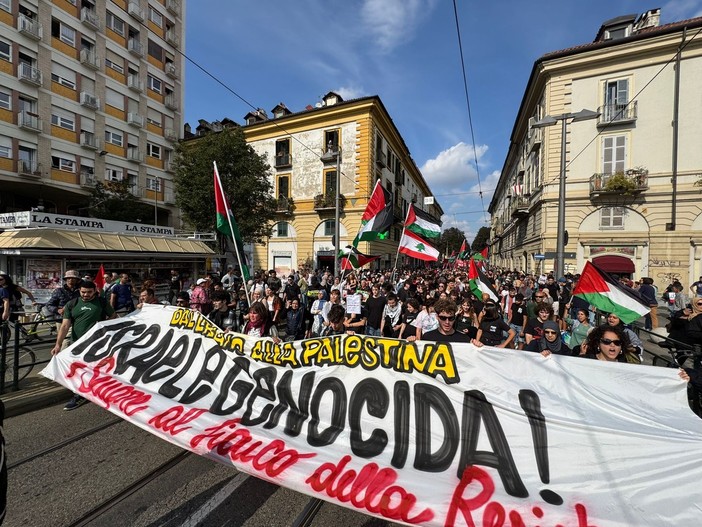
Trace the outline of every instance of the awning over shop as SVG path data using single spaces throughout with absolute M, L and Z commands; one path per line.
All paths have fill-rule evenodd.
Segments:
M 99 253 L 114 253 L 146 256 L 167 255 L 211 256 L 215 252 L 201 241 L 186 238 L 164 237 L 153 237 L 111 233 L 87 232 L 43 228 L 11 229 L 0 234 L 0 252 L 7 254 L 31 254 L 48 253 L 58 255 L 70 254 L 75 255 L 83 254 L 87 255 Z
M 622 256 L 614 255 L 603 255 L 605 256 L 594 257 L 592 263 L 599 269 L 608 273 L 629 274 L 635 273 L 635 267 L 634 262 L 630 259 Z

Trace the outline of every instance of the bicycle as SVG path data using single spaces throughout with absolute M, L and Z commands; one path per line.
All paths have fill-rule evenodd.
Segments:
M 61 321 L 61 319 L 56 317 L 46 309 L 46 304 L 37 304 L 37 310 L 29 323 L 25 325 L 20 326 L 20 330 L 22 334 L 25 343 L 29 343 L 36 338 L 40 338 L 40 325 L 48 324 L 49 328 L 48 338 L 55 338 L 57 329 L 56 328 L 56 323 Z M 41 332 L 44 334 L 46 330 L 42 328 Z
M 0 341 L 1 349 L 5 351 L 4 363 L 2 365 L 4 372 L 4 384 L 13 383 L 14 381 L 15 370 L 17 370 L 18 380 L 26 378 L 31 372 L 36 362 L 36 356 L 33 350 L 28 347 L 19 345 L 18 362 L 15 363 L 14 343 L 13 334 L 13 328 L 16 332 L 19 326 L 16 323 L 8 321 L 2 323 L 0 330 Z

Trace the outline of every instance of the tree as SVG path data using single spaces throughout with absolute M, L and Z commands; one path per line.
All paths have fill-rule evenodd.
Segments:
M 442 232 L 439 243 L 438 248 L 440 251 L 445 252 L 450 256 L 453 252 L 458 253 L 462 244 L 465 239 L 465 233 L 457 228 L 455 227 L 450 227 Z
M 490 238 L 490 228 L 483 226 L 479 230 L 472 244 L 472 249 L 478 252 L 483 250 L 487 245 L 487 243 Z
M 213 176 L 213 161 L 217 163 L 224 192 L 229 202 L 243 239 L 248 242 L 260 242 L 271 234 L 272 222 L 275 216 L 276 201 L 272 196 L 272 186 L 269 172 L 270 168 L 263 156 L 259 155 L 247 144 L 242 130 L 237 126 L 181 143 L 176 148 L 174 183 L 177 203 L 181 210 L 185 221 L 198 231 L 214 231 L 216 222 Z
M 139 221 L 152 224 L 154 216 L 154 206 L 141 201 L 133 194 L 128 180 L 97 182 L 91 191 L 88 208 L 90 216 L 107 220 L 124 221 L 130 222 Z

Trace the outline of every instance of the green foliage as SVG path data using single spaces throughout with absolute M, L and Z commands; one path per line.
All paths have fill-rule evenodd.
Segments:
M 269 173 L 270 168 L 263 156 L 259 155 L 246 143 L 242 129 L 236 127 L 213 133 L 179 144 L 176 149 L 174 180 L 177 204 L 181 209 L 185 222 L 198 231 L 215 231 L 215 210 L 213 173 L 213 161 L 217 163 L 224 190 L 244 241 L 260 242 L 271 234 L 271 230 L 276 211 L 277 202 L 272 196 L 272 186 Z
M 88 209 L 91 216 L 108 220 L 133 222 L 138 221 L 149 224 L 154 223 L 154 206 L 139 200 L 132 192 L 128 180 L 116 181 L 97 182 L 91 191 Z
M 450 227 L 442 232 L 438 246 L 439 250 L 443 252 L 447 251 L 449 255 L 454 252 L 458 253 L 465 238 L 465 233 L 462 231 L 454 227 Z M 471 246 L 467 246 L 468 251 Z
M 636 184 L 634 180 L 621 172 L 614 173 L 606 181 L 604 188 L 605 190 L 610 192 L 617 191 L 624 193 L 628 193 L 636 189 Z
M 481 251 L 486 247 L 488 242 L 490 238 L 490 228 L 483 225 L 479 230 L 472 244 L 472 249 L 477 252 Z

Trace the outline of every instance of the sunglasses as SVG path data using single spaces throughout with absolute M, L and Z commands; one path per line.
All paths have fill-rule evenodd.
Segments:
M 442 321 L 454 321 L 456 317 L 452 315 L 450 316 L 438 315 L 438 318 Z
M 611 345 L 612 344 L 616 346 L 620 346 L 622 345 L 622 341 L 618 339 L 612 339 L 602 338 L 601 340 L 600 338 L 600 343 L 607 345 Z
M 546 334 L 553 334 L 553 335 L 557 334 L 557 332 L 552 330 L 544 330 L 543 333 Z
M 536 299 L 542 299 L 545 297 L 543 296 L 535 296 Z

